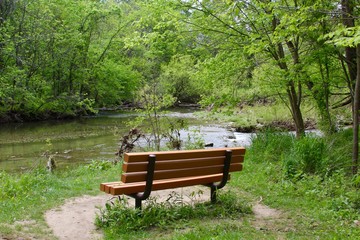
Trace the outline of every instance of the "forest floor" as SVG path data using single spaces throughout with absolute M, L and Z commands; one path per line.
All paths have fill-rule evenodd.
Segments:
M 100 208 L 104 206 L 106 202 L 110 201 L 114 199 L 105 194 L 104 195 L 92 196 L 84 196 L 67 200 L 64 205 L 46 212 L 45 217 L 47 224 L 51 229 L 54 236 L 60 240 L 79 239 L 77 240 L 102 239 L 102 233 L 96 229 L 94 222 L 97 214 L 100 212 Z M 284 214 L 278 210 L 270 208 L 264 205 L 260 201 L 253 204 L 253 211 L 254 215 L 252 221 L 253 227 L 260 230 L 274 230 L 277 228 L 279 220 L 283 219 Z M 174 193 L 174 191 L 183 196 L 183 202 L 189 202 L 194 200 L 186 197 L 191 193 L 198 190 L 198 187 L 188 187 L 175 190 L 165 190 L 153 193 L 154 197 L 159 201 L 165 201 L 169 195 Z M 197 198 L 196 201 L 208 201 L 210 197 L 208 191 L 205 189 L 204 193 Z M 133 204 L 134 200 L 130 199 L 129 203 Z

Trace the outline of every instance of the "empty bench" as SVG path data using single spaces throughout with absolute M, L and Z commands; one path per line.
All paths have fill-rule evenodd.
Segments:
M 141 202 L 149 197 L 152 191 L 176 188 L 197 185 L 203 185 L 208 186 L 211 190 L 211 203 L 216 202 L 216 191 L 225 186 L 230 177 L 229 172 L 242 171 L 242 164 L 244 160 L 245 148 L 241 147 L 235 147 L 231 148 L 208 149 L 198 150 L 165 151 L 157 152 L 125 153 L 124 160 L 122 168 L 121 181 L 115 182 L 101 183 L 100 190 L 113 195 L 126 195 L 135 198 L 135 207 L 141 209 Z

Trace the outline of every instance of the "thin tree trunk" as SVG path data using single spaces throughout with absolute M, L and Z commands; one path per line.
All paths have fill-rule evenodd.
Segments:
M 358 138 L 359 132 L 359 120 L 360 92 L 360 70 L 359 72 L 360 66 L 360 44 L 358 44 L 357 47 L 357 70 L 358 68 L 357 74 L 354 94 L 355 94 L 354 98 L 353 117 L 353 146 L 352 167 L 352 172 L 354 175 L 358 173 L 359 144 Z
M 353 138 L 352 169 L 352 173 L 356 174 L 358 171 L 359 137 L 359 123 L 360 87 L 360 44 L 356 47 L 345 47 L 345 56 L 349 74 L 350 78 L 350 89 L 352 102 L 353 124 Z M 342 14 L 342 22 L 345 27 L 355 27 L 355 19 L 353 15 L 355 4 L 354 0 L 341 0 Z
M 305 127 L 301 110 L 300 106 L 302 97 L 301 96 L 301 84 L 299 83 L 298 87 L 298 91 L 296 91 L 295 83 L 292 79 L 288 84 L 287 88 L 287 92 L 289 100 L 291 113 L 295 124 L 296 133 L 296 137 L 299 138 L 305 135 Z M 277 49 L 277 55 L 276 59 L 278 62 L 278 66 L 282 69 L 288 72 L 289 72 L 289 70 L 286 64 L 283 60 L 285 59 L 285 54 L 284 49 L 282 44 L 278 44 Z M 296 62 L 295 59 L 294 62 Z
M 345 57 L 351 83 L 351 87 L 350 91 L 352 92 L 352 96 L 354 96 L 354 90 L 357 73 L 356 60 L 356 48 L 354 47 L 346 47 L 345 50 Z M 355 6 L 355 3 L 351 0 L 342 0 L 341 2 L 342 14 L 342 20 L 343 24 L 346 28 L 355 26 L 355 20 L 353 15 L 353 11 Z
M 304 136 L 305 132 L 305 127 L 303 119 L 302 114 L 300 107 L 300 103 L 298 98 L 298 94 L 295 89 L 294 82 L 291 82 L 289 87 L 287 91 L 290 103 L 291 109 L 291 113 L 295 124 L 296 136 L 298 138 Z

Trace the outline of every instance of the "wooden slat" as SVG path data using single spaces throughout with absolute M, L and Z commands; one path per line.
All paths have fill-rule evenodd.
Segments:
M 203 184 L 207 184 L 216 182 L 220 182 L 222 179 L 222 174 L 215 174 L 211 175 L 186 178 L 182 178 L 162 180 L 158 180 L 153 182 L 152 191 L 182 187 L 197 185 Z M 141 192 L 145 191 L 145 182 L 130 183 L 125 184 L 121 182 L 115 182 L 111 183 L 108 183 L 107 190 L 106 192 L 113 195 L 130 194 Z
M 105 189 L 106 187 L 110 185 L 120 183 L 118 182 L 109 182 L 105 183 L 101 183 L 100 186 L 100 190 L 106 192 Z
M 225 150 L 232 150 L 233 155 L 245 155 L 245 148 L 241 147 L 235 147 L 233 148 L 218 148 L 212 149 L 190 150 L 171 151 L 153 152 L 130 153 L 125 153 L 124 158 L 124 162 L 144 162 L 148 160 L 148 156 L 152 154 L 156 155 L 156 160 L 161 161 L 179 159 L 186 159 L 201 158 L 214 157 L 225 156 Z
M 197 176 L 209 175 L 214 174 L 223 173 L 223 165 L 217 165 L 219 166 L 202 167 L 190 169 L 185 169 L 165 170 L 155 171 L 154 174 L 154 180 L 166 179 L 171 178 L 179 178 Z M 121 181 L 125 183 L 138 182 L 145 181 L 147 172 L 136 172 L 132 173 L 123 173 L 121 177 Z M 230 164 L 230 168 L 229 172 L 240 171 L 242 170 L 242 164 L 238 163 Z
M 224 155 L 219 157 L 204 158 L 194 159 L 184 159 L 164 161 L 156 162 L 155 166 L 155 170 L 167 170 L 180 169 L 193 168 L 210 166 L 223 165 L 225 159 Z M 136 172 L 147 171 L 148 162 L 124 163 L 122 167 L 123 172 L 129 173 L 130 172 Z M 244 155 L 236 155 L 232 156 L 231 163 L 242 163 L 244 159 Z

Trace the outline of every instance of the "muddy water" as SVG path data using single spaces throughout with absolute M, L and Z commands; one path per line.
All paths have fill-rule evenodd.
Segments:
M 127 122 L 131 121 L 137 114 L 113 113 L 104 113 L 97 117 L 79 120 L 65 121 L 51 121 L 30 123 L 12 124 L 2 124 L 0 127 L 0 170 L 4 170 L 8 172 L 25 171 L 40 166 L 46 166 L 46 158 L 42 156 L 45 151 L 56 153 L 56 163 L 59 168 L 64 168 L 101 159 L 112 160 L 116 157 L 114 154 L 118 148 L 119 141 L 120 137 L 128 131 Z M 224 124 L 218 124 L 197 119 L 192 112 L 174 111 L 166 115 L 171 118 L 183 118 L 188 122 L 189 128 L 180 130 L 182 142 L 187 142 L 190 136 L 190 141 L 200 140 L 206 143 L 213 143 L 213 147 L 236 146 L 250 145 L 250 134 L 235 133 Z

